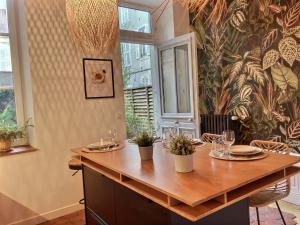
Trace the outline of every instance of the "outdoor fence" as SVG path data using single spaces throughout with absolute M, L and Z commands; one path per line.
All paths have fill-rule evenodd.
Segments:
M 153 93 L 152 88 L 152 86 L 145 87 L 130 89 L 124 89 L 125 101 L 126 114 L 127 126 L 127 130 L 129 133 L 133 133 L 138 130 L 149 130 L 153 129 L 154 121 Z M 133 134 L 129 134 L 130 137 Z

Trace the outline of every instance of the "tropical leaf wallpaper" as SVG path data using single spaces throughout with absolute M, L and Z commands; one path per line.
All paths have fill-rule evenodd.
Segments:
M 250 138 L 271 139 L 280 136 L 282 141 L 286 142 L 294 152 L 300 153 L 300 24 L 300 0 L 222 0 L 222 4 L 218 4 L 219 1 L 202 1 L 194 0 L 200 3 L 206 2 L 208 4 L 195 6 L 191 10 L 191 29 L 198 35 L 199 44 L 203 47 L 198 51 L 199 71 L 200 113 L 230 114 L 239 116 L 246 130 L 244 139 Z

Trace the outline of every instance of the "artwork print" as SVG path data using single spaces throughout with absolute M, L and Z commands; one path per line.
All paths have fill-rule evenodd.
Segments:
M 84 79 L 85 91 L 85 95 L 86 99 L 103 98 L 113 98 L 114 96 L 114 83 L 113 64 L 112 60 L 106 59 L 89 59 L 85 58 L 87 59 L 83 59 Z

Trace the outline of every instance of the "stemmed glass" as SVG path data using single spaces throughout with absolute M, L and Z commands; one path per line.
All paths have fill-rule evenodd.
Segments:
M 116 129 L 112 129 L 108 131 L 108 135 L 112 142 L 115 142 L 116 141 L 117 133 Z
M 223 134 L 222 136 L 223 142 L 225 146 L 224 153 L 224 155 L 228 156 L 230 151 L 230 147 L 234 144 L 235 140 L 235 135 L 234 131 L 230 130 L 226 130 L 222 132 L 224 133 Z

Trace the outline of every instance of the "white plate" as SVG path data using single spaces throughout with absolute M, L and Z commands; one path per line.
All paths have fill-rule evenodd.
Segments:
M 122 149 L 124 146 L 124 144 L 118 144 L 113 147 L 107 148 L 83 148 L 83 150 L 82 151 L 86 153 L 102 153 L 114 151 Z
M 224 155 L 223 153 L 216 151 L 212 151 L 208 154 L 213 158 L 220 159 L 220 160 L 235 161 L 248 161 L 262 159 L 268 156 L 268 154 L 263 152 L 260 154 L 254 155 L 242 156 L 228 155 Z
M 110 147 L 114 147 L 118 145 L 119 144 L 117 144 L 113 142 L 95 142 L 97 143 L 93 143 L 86 146 L 86 148 L 91 149 L 104 149 Z
M 241 156 L 246 156 L 255 155 L 263 153 L 263 150 L 259 148 L 257 148 L 251 152 L 234 152 L 230 151 L 231 156 L 232 155 Z

